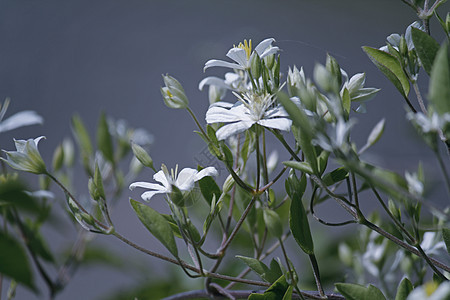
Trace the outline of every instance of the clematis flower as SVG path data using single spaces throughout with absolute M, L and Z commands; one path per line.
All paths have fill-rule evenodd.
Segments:
M 42 136 L 35 139 L 21 140 L 14 140 L 17 151 L 8 151 L 2 150 L 6 153 L 7 159 L 1 158 L 0 159 L 6 162 L 13 168 L 17 170 L 29 172 L 37 174 L 46 174 L 47 172 L 45 164 L 37 148 L 39 141 L 46 137 Z
M 43 118 L 33 111 L 28 110 L 19 112 L 15 114 L 4 120 L 3 119 L 6 112 L 8 108 L 10 101 L 8 97 L 3 104 L 2 106 L 0 102 L 0 133 L 12 130 L 20 127 L 37 124 L 43 124 Z
M 274 107 L 274 95 L 268 94 L 260 95 L 251 91 L 240 95 L 236 93 L 233 94 L 241 101 L 234 104 L 223 102 L 218 102 L 210 106 L 206 114 L 206 121 L 208 124 L 215 123 L 229 123 L 217 130 L 216 135 L 219 140 L 223 140 L 233 135 L 244 131 L 248 129 L 254 124 L 258 124 L 265 127 L 287 131 L 290 129 L 292 122 L 288 117 L 288 115 L 284 109 L 278 105 Z
M 250 68 L 250 64 L 252 57 L 256 52 L 261 59 L 269 55 L 277 53 L 280 49 L 277 47 L 273 47 L 272 43 L 276 40 L 272 38 L 269 38 L 264 40 L 258 44 L 253 52 L 252 51 L 251 39 L 248 43 L 245 39 L 244 44 L 240 43 L 236 48 L 236 46 L 230 49 L 226 55 L 228 57 L 232 59 L 235 63 L 215 59 L 207 61 L 205 64 L 204 70 L 211 67 L 223 67 L 241 70 L 247 70 Z
M 213 167 L 209 167 L 205 168 L 200 171 L 190 168 L 184 168 L 178 174 L 178 165 L 174 172 L 173 168 L 170 173 L 165 165 L 163 164 L 160 171 L 156 173 L 152 178 L 161 184 L 146 182 L 137 182 L 133 183 L 128 187 L 132 190 L 137 187 L 149 189 L 152 191 L 144 192 L 141 196 L 142 200 L 149 201 L 155 194 L 170 194 L 174 190 L 173 185 L 181 192 L 190 191 L 194 186 L 195 182 L 207 176 L 217 176 L 218 174 L 217 170 Z

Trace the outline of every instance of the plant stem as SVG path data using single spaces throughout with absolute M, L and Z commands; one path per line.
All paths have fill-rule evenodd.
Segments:
M 260 192 L 259 191 L 260 181 L 261 173 L 260 158 L 260 154 L 259 135 L 259 127 L 256 123 L 255 132 L 256 130 L 256 136 L 255 134 L 256 140 L 256 193 Z
M 49 173 L 44 174 L 46 175 L 56 183 L 64 192 L 69 198 L 71 198 L 81 211 L 89 215 L 91 215 L 76 199 L 60 181 L 51 174 Z M 97 219 L 93 217 L 93 221 L 100 227 L 106 230 L 109 230 L 110 228 L 97 220 Z
M 258 196 L 253 196 L 250 202 L 247 206 L 241 217 L 237 223 L 235 227 L 227 240 L 220 248 L 218 252 L 221 253 L 222 253 L 227 249 L 231 242 L 234 238 L 239 230 L 245 219 L 248 214 L 256 201 L 257 197 Z
M 442 157 L 439 152 L 439 149 L 438 149 L 435 151 L 438 162 L 441 169 L 443 173 L 445 179 L 448 192 L 450 193 L 450 179 L 448 174 L 443 160 Z
M 192 117 L 195 122 L 197 126 L 201 132 L 205 137 L 205 138 L 209 140 L 209 138 L 200 124 L 194 113 L 190 108 L 191 107 L 186 107 L 187 110 Z
M 413 80 L 411 80 L 413 88 L 416 94 L 418 102 L 422 112 L 426 115 L 427 114 L 427 110 L 424 104 L 424 102 L 418 86 L 417 83 L 417 81 Z
M 289 145 L 287 143 L 283 136 L 278 132 L 276 130 L 270 129 L 269 129 L 282 144 L 287 150 L 295 160 L 300 161 L 302 161 Z
M 399 246 L 414 254 L 419 257 L 422 257 L 421 253 L 414 247 L 403 241 L 394 236 L 388 232 L 385 231 L 376 225 L 364 218 L 363 220 L 359 220 L 361 224 L 366 226 L 372 230 L 378 233 L 384 237 L 390 240 Z M 437 267 L 438 267 L 448 272 L 450 272 L 450 267 L 433 258 L 429 258 L 429 261 Z
M 284 245 L 280 238 L 279 241 L 282 251 L 283 255 L 285 259 L 287 268 L 289 273 L 291 277 L 291 281 L 290 285 L 292 285 L 300 296 L 302 300 L 304 298 L 297 285 L 297 283 L 294 277 L 294 274 L 291 268 L 289 259 L 288 258 Z
M 313 274 L 315 279 L 319 294 L 324 298 L 326 298 L 322 285 L 320 280 L 320 276 L 318 264 L 316 258 L 314 254 L 310 254 L 309 257 L 313 270 Z

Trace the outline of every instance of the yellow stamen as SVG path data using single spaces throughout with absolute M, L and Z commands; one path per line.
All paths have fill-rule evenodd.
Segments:
M 241 41 L 237 47 L 238 48 L 244 49 L 246 53 L 247 59 L 249 59 L 252 51 L 252 43 L 250 38 L 248 41 L 246 40 L 245 39 L 243 44 Z M 235 45 L 234 47 L 236 47 Z

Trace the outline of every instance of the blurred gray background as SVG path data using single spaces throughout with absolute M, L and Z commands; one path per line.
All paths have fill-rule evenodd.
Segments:
M 437 164 L 430 150 L 423 146 L 404 119 L 404 106 L 401 96 L 363 53 L 361 46 L 367 45 L 377 47 L 384 45 L 386 36 L 394 32 L 403 33 L 408 25 L 416 19 L 415 13 L 399 0 L 358 1 L 332 0 L 300 1 L 237 0 L 141 1 L 133 0 L 108 1 L 0 0 L 0 102 L 9 96 L 12 100 L 7 116 L 19 111 L 29 109 L 34 110 L 45 118 L 45 125 L 28 127 L 0 135 L 0 149 L 14 149 L 13 138 L 25 139 L 44 135 L 48 138 L 39 145 L 46 161 L 50 162 L 53 150 L 64 137 L 71 136 L 70 117 L 77 112 L 94 134 L 99 114 L 103 111 L 116 119 L 126 119 L 130 126 L 145 128 L 153 134 L 156 141 L 150 150 L 157 168 L 163 163 L 172 168 L 177 162 L 182 167 L 195 166 L 195 159 L 204 147 L 200 138 L 194 133 L 195 125 L 185 111 L 168 109 L 163 103 L 159 89 L 162 84 L 161 74 L 170 74 L 182 82 L 192 107 L 202 121 L 208 106 L 207 91 L 200 92 L 197 87 L 200 80 L 207 76 L 224 74 L 225 69 L 214 68 L 203 72 L 203 64 L 210 58 L 224 59 L 229 48 L 243 40 L 252 38 L 254 45 L 266 37 L 274 37 L 282 51 L 282 73 L 287 74 L 287 66 L 303 66 L 307 75 L 311 77 L 315 62 L 324 63 L 327 52 L 334 56 L 349 75 L 359 72 L 367 72 L 366 86 L 382 88 L 376 98 L 367 104 L 368 114 L 358 116 L 358 129 L 353 138 L 359 146 L 363 145 L 370 130 L 380 119 L 386 118 L 385 134 L 380 142 L 368 151 L 366 158 L 387 168 L 401 172 L 415 170 L 419 160 L 423 161 L 427 173 L 432 181 L 440 175 Z M 129 287 L 136 281 L 153 280 L 154 276 L 165 276 L 167 264 L 153 264 L 151 259 L 124 245 L 111 237 L 99 236 L 99 242 L 148 268 L 148 278 L 140 278 L 108 268 L 87 268 L 79 272 L 58 299 L 95 299 L 119 288 Z M 162 250 L 157 242 L 150 238 L 133 213 L 128 203 L 128 196 L 140 197 L 138 192 L 125 195 L 113 213 L 117 229 L 132 240 L 155 250 Z M 16 299 L 34 299 L 27 290 L 19 289 Z M 55 244 L 51 247 L 57 249 L 61 234 L 53 233 Z M 422 90 L 426 96 L 427 78 L 423 73 Z M 81 177 L 78 181 L 82 189 L 86 188 L 87 179 Z M 40 298 L 47 298 L 43 282 L 38 282 L 43 292 Z M 149 173 L 141 176 L 140 180 L 151 181 Z M 436 195 L 442 195 L 443 188 L 436 185 Z M 444 17 L 449 5 L 439 8 Z M 287 154 L 280 151 L 280 159 L 287 159 Z M 431 30 L 440 31 L 434 22 Z

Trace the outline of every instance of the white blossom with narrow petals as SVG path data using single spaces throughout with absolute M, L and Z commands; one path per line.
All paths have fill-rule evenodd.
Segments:
M 235 104 L 224 102 L 218 102 L 210 106 L 206 114 L 206 121 L 208 124 L 217 123 L 228 123 L 217 130 L 216 135 L 219 140 L 223 140 L 233 135 L 243 132 L 248 129 L 254 124 L 258 124 L 265 127 L 287 131 L 291 128 L 292 122 L 289 118 L 285 110 L 279 105 L 274 106 L 274 100 L 273 95 L 268 94 L 264 95 L 259 95 L 252 92 L 247 92 L 241 96 L 234 92 L 240 101 Z
M 194 186 L 195 182 L 207 176 L 217 176 L 218 174 L 217 170 L 213 167 L 209 167 L 205 168 L 200 171 L 190 168 L 183 168 L 177 175 L 177 168 L 170 173 L 165 165 L 163 165 L 161 170 L 155 174 L 154 173 L 153 179 L 161 184 L 146 182 L 134 182 L 128 187 L 132 190 L 137 187 L 148 189 L 151 191 L 144 192 L 141 196 L 142 200 L 149 201 L 155 194 L 170 194 L 172 191 L 172 186 L 176 186 L 181 192 L 190 191 Z

